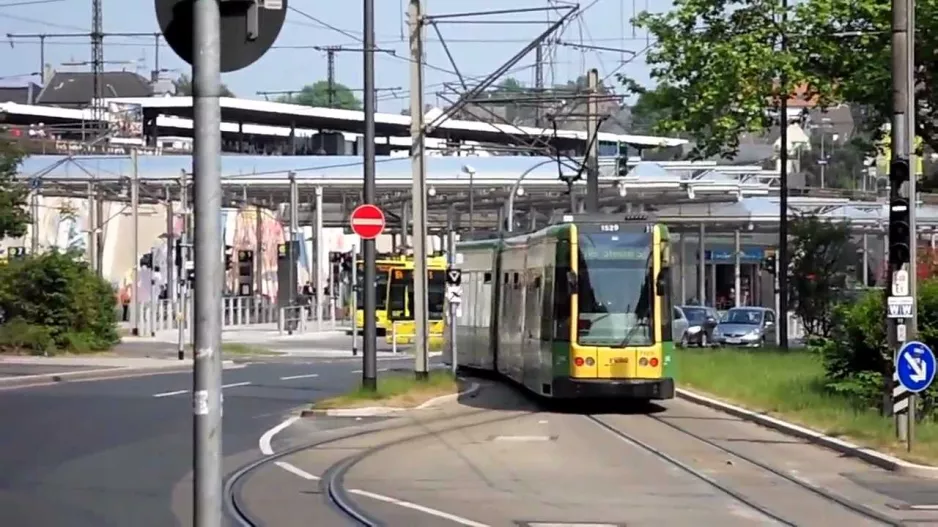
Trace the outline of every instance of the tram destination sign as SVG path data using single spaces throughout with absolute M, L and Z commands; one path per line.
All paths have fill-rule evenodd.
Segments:
M 651 253 L 651 247 L 590 247 L 580 249 L 585 260 L 604 260 L 645 261 Z

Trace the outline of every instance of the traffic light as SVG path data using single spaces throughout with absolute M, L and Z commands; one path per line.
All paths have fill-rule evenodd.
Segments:
M 773 254 L 765 257 L 762 263 L 762 268 L 766 271 L 772 275 L 776 274 L 777 267 L 777 263 L 776 256 Z
M 254 250 L 238 250 L 238 292 L 239 296 L 253 296 L 254 276 Z
M 903 265 L 910 263 L 910 197 L 908 193 L 910 182 L 910 168 L 909 161 L 905 159 L 897 159 L 891 163 L 889 176 L 890 182 L 889 241 L 889 263 L 892 268 L 897 269 Z
M 224 248 L 224 252 L 225 270 L 230 271 L 233 267 L 233 254 L 234 250 L 232 246 L 226 245 Z
M 153 256 L 152 252 L 142 255 L 139 261 L 140 268 L 148 268 L 153 269 Z
M 626 177 L 630 170 L 628 164 L 628 155 L 620 155 L 616 160 L 616 172 L 618 177 Z
M 354 264 L 354 254 L 350 251 L 350 252 L 341 254 L 341 271 L 345 273 L 352 273 L 352 267 Z

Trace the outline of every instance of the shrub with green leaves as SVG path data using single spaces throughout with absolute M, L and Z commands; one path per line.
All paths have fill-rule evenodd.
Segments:
M 821 354 L 824 363 L 827 389 L 851 398 L 861 406 L 879 408 L 891 404 L 891 381 L 894 368 L 894 350 L 889 347 L 887 339 L 886 312 L 884 293 L 877 290 L 864 293 L 852 303 L 838 306 L 834 311 L 834 321 L 830 338 L 816 341 L 813 348 Z M 918 339 L 934 349 L 938 349 L 938 280 L 932 279 L 920 282 L 917 290 Z M 938 390 L 931 388 L 921 394 L 923 413 L 933 415 L 938 399 Z
M 97 351 L 107 349 L 119 341 L 114 307 L 115 293 L 111 285 L 97 274 L 74 253 L 60 253 L 55 251 L 15 260 L 0 265 L 0 307 L 5 323 L 0 331 L 0 346 L 11 348 L 24 347 L 33 352 L 48 352 L 51 348 L 79 352 Z M 36 337 L 25 343 L 16 340 L 13 334 L 25 332 Z M 35 328 L 43 328 L 49 339 L 41 338 L 42 331 Z

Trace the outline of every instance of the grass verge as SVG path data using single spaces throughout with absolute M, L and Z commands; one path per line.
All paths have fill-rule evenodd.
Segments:
M 676 350 L 679 367 L 679 380 L 682 387 L 738 405 L 754 411 L 763 411 L 775 416 L 813 429 L 828 435 L 837 437 L 882 451 L 913 462 L 938 465 L 938 423 L 930 421 L 917 422 L 912 453 L 907 452 L 904 443 L 896 442 L 894 419 L 883 417 L 874 409 L 859 408 L 846 398 L 826 393 L 823 389 L 823 370 L 819 356 L 806 352 L 752 351 L 727 349 L 717 350 L 702 350 L 684 349 Z
M 349 408 L 382 407 L 413 408 L 436 397 L 458 393 L 459 389 L 459 381 L 448 371 L 435 370 L 430 372 L 427 382 L 417 382 L 412 372 L 393 372 L 378 377 L 377 390 L 373 392 L 366 390 L 361 386 L 350 392 L 338 396 L 320 400 L 313 405 L 313 409 L 338 409 Z

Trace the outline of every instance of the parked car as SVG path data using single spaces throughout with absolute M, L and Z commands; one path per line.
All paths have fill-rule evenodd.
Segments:
M 736 346 L 761 347 L 768 343 L 775 343 L 776 317 L 774 310 L 762 307 L 737 307 L 729 310 L 716 327 L 713 336 L 715 341 L 721 345 Z
M 695 345 L 702 347 L 709 347 L 714 341 L 713 335 L 719 321 L 719 314 L 714 308 L 703 306 L 689 306 L 679 306 L 686 318 L 688 326 L 681 341 L 682 346 Z
M 680 307 L 674 306 L 672 310 L 672 341 L 683 347 L 688 343 L 685 341 L 686 335 L 689 325 L 687 318 L 684 312 Z

